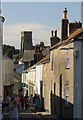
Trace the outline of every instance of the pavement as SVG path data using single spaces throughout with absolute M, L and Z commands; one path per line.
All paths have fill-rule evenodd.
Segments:
M 49 112 L 38 112 L 36 113 L 38 116 L 42 116 L 44 118 L 54 118 L 58 119 L 59 118 L 55 115 L 51 115 L 51 113 Z
M 52 119 L 56 119 L 57 120 L 58 119 L 56 115 L 51 115 L 51 113 L 47 112 L 38 112 L 24 111 L 20 111 L 20 118 L 21 120 L 24 119 L 28 118 L 28 119 L 32 118 L 30 119 L 36 119 L 34 120 L 38 119 L 36 120 L 40 119 L 43 120 L 46 119 L 50 119 L 48 120 Z M 3 113 L 4 119 L 2 120 L 9 120 L 9 113 Z

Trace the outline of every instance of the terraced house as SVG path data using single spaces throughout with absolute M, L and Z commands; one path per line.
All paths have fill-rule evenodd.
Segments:
M 76 89 L 77 89 L 75 85 L 76 84 L 75 77 L 75 69 L 76 71 L 75 62 L 75 56 L 79 53 L 76 51 L 75 44 L 78 44 L 79 40 L 79 36 L 81 38 L 83 34 L 83 29 L 80 27 L 82 26 L 80 22 L 79 23 L 77 22 L 73 23 L 69 23 L 67 17 L 67 11 L 65 7 L 64 14 L 64 18 L 62 20 L 61 38 L 60 42 L 58 42 L 53 46 L 50 48 L 50 52 L 51 72 L 51 105 L 51 110 L 52 114 L 56 114 L 61 117 L 68 118 L 72 118 L 74 114 L 74 110 L 77 108 L 74 109 L 75 101 L 76 97 Z M 52 33 L 51 42 L 54 38 Z M 76 40 L 78 41 L 77 43 L 75 42 Z M 68 31 L 69 28 L 69 32 Z M 68 35 L 69 34 L 69 37 Z
M 3 98 L 4 98 L 6 94 L 10 96 L 12 96 L 12 94 L 14 90 L 14 82 L 13 78 L 14 74 L 13 70 L 14 70 L 13 60 L 7 57 L 3 56 L 2 69 L 3 67 L 2 71 L 2 75 L 4 76 L 2 76 L 3 90 Z
M 29 72 L 33 73 L 34 70 L 34 74 L 30 81 L 33 81 L 34 79 L 34 86 L 33 84 L 34 92 L 32 93 L 36 93 L 40 95 L 41 100 L 41 104 L 45 111 L 52 112 L 50 113 L 64 118 L 82 118 L 82 100 L 83 98 L 81 93 L 82 91 L 82 72 L 79 71 L 83 69 L 82 61 L 83 57 L 82 53 L 83 43 L 83 30 L 81 22 L 74 22 L 70 23 L 67 17 L 67 10 L 65 7 L 65 9 L 63 12 L 63 18 L 61 22 L 61 37 L 60 39 L 57 35 L 57 30 L 51 32 L 50 43 L 50 53 L 44 58 L 37 62 L 37 63 L 27 70 L 29 74 Z M 29 82 L 28 77 L 26 77 L 29 84 Z
M 80 79 L 77 80 L 76 76 L 77 76 L 76 74 L 80 72 L 76 72 L 77 67 L 75 66 L 80 66 L 76 63 L 78 56 L 79 52 L 78 51 L 78 42 L 80 45 L 80 41 L 82 42 L 83 31 L 82 24 L 79 22 L 77 22 L 69 23 L 69 20 L 67 18 L 67 10 L 65 7 L 65 9 L 63 12 L 63 17 L 61 27 L 61 40 L 58 36 L 57 38 L 57 31 L 52 31 L 52 35 L 50 39 L 50 46 L 51 44 L 50 51 L 50 57 L 49 66 L 46 66 L 46 62 L 44 65 L 44 68 L 42 72 L 43 79 L 42 80 L 44 84 L 43 85 L 43 92 L 44 92 L 43 96 L 44 100 L 44 104 L 45 110 L 49 111 L 52 114 L 58 115 L 58 116 L 66 118 L 73 118 L 73 117 L 77 118 L 82 115 L 77 115 L 78 112 L 78 114 L 80 113 L 81 109 L 78 101 L 81 101 L 78 99 L 82 99 L 81 98 L 80 93 L 79 91 L 78 93 L 77 86 L 79 80 L 79 87 L 80 85 Z M 48 109 L 47 104 L 50 105 Z M 76 98 L 78 94 L 79 98 Z M 80 52 L 82 51 L 80 50 L 79 50 Z M 79 71 L 81 69 L 80 67 Z M 49 86 L 49 87 L 46 86 L 50 85 Z M 45 77 L 48 76 L 50 77 Z M 78 111 L 77 109 L 78 106 Z M 47 88 L 47 92 L 46 90 Z M 78 63 L 79 65 L 79 62 Z M 81 103 L 80 104 L 81 106 Z M 80 111 L 79 110 L 80 108 Z

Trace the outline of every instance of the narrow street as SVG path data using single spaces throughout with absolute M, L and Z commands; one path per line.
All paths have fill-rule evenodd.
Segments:
M 39 118 L 38 115 L 31 113 L 20 113 L 20 119 L 24 119 L 28 118 L 28 119 L 32 118 L 32 119 L 36 118 L 35 119 Z M 8 120 L 10 117 L 9 118 L 9 113 L 4 113 L 4 120 Z
M 41 2 L 43 1 L 37 2 L 32 2 L 9 0 L 6 2 L 1 2 L 6 0 L 1 0 L 0 3 L 0 120 L 27 120 L 32 119 L 39 120 L 37 119 L 44 120 L 44 119 L 51 120 L 64 120 L 68 119 L 72 120 L 76 119 L 83 120 L 83 89 L 82 90 L 83 82 L 83 73 L 82 75 L 83 67 L 83 16 L 82 18 L 83 1 L 74 2 L 70 2 L 66 1 L 62 3 L 63 2 L 54 2 L 50 0 L 50 2 Z

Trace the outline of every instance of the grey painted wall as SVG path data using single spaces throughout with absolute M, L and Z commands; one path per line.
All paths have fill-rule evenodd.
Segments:
M 82 96 L 83 90 L 82 88 L 83 84 L 83 79 L 82 81 L 83 77 L 83 73 L 82 75 L 83 67 L 83 40 L 78 40 L 74 42 L 74 118 L 82 118 L 83 120 L 83 94 Z

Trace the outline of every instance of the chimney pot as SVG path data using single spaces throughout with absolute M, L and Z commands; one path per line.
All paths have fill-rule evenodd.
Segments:
M 55 30 L 55 37 L 57 37 L 57 30 Z
M 51 34 L 53 38 L 53 31 L 51 31 Z
M 65 8 L 65 10 L 63 12 L 63 18 L 66 19 L 67 19 L 67 8 Z

